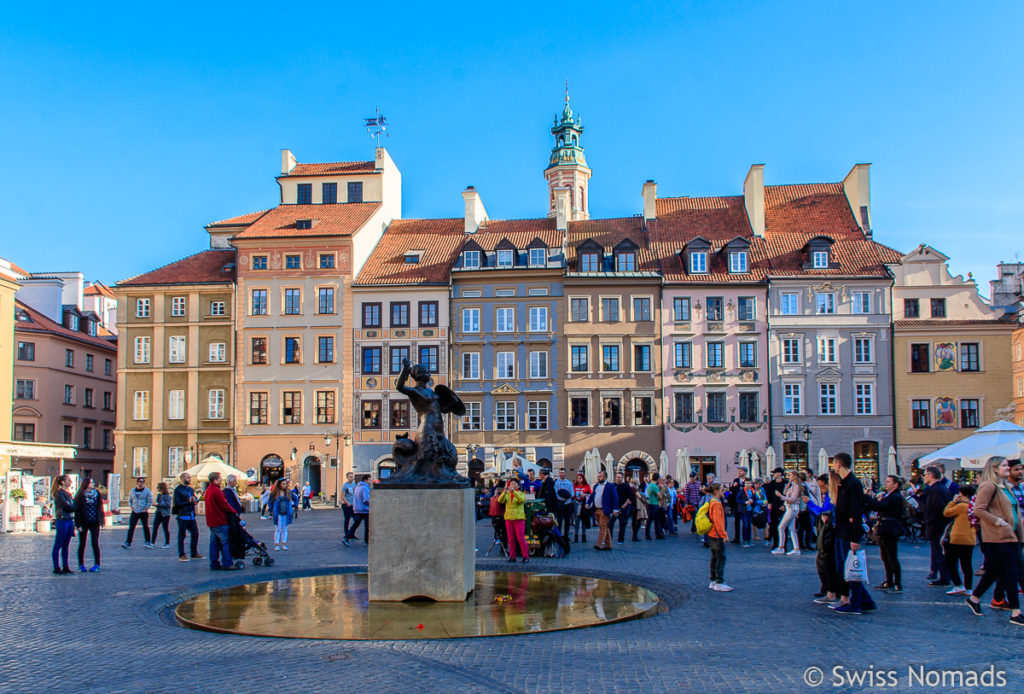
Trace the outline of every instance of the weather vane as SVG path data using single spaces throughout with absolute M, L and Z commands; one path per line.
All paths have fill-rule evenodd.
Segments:
M 376 146 L 380 147 L 380 140 L 381 134 L 388 138 L 387 127 L 387 120 L 378 107 L 375 109 L 376 115 L 371 118 L 365 118 L 365 126 L 369 135 L 376 140 Z

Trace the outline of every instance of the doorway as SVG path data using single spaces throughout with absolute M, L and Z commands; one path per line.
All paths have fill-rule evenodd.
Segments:
M 645 485 L 649 471 L 649 466 L 645 461 L 639 458 L 632 458 L 626 464 L 624 470 L 625 479 L 629 480 L 635 477 L 639 480 L 640 485 Z
M 284 467 L 283 460 L 277 454 L 269 454 L 262 459 L 260 465 L 260 475 L 261 483 L 265 486 L 269 486 L 273 484 L 284 475 Z
M 310 456 L 305 459 L 303 466 L 303 475 L 305 482 L 310 485 L 313 496 L 319 495 L 321 491 L 322 466 L 319 458 L 315 456 Z

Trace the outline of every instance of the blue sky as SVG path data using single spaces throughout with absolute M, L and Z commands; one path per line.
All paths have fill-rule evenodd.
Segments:
M 542 216 L 547 202 L 542 172 L 551 146 L 548 129 L 563 100 L 564 79 L 569 78 L 573 108 L 584 117 L 586 154 L 593 173 L 590 204 L 592 216 L 625 216 L 641 211 L 641 183 L 654 177 L 661 195 L 737 194 L 750 163 L 766 163 L 766 184 L 839 181 L 855 162 L 871 162 L 875 237 L 905 252 L 924 241 L 951 256 L 953 273 L 974 272 L 986 294 L 995 263 L 1022 254 L 1022 104 L 1020 35 L 1024 3 L 734 2 L 621 4 L 547 2 L 501 7 L 386 3 L 100 5 L 23 3 L 7 8 L 0 29 L 0 120 L 5 164 L 0 170 L 6 208 L 0 254 L 33 271 L 80 269 L 90 278 L 112 283 L 205 248 L 204 223 L 276 204 L 280 148 L 291 147 L 300 161 L 372 159 L 372 144 L 361 123 L 379 105 L 393 124 L 386 145 L 403 173 L 405 217 L 460 216 L 464 186 L 474 184 L 494 218 Z

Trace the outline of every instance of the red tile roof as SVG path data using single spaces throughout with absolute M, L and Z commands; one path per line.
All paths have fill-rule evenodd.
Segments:
M 356 279 L 354 285 L 448 285 L 450 271 L 466 237 L 463 218 L 447 219 L 410 219 L 394 220 L 386 230 Z M 419 263 L 405 263 L 406 252 L 421 251 Z
M 251 224 L 268 211 L 268 209 L 257 211 L 222 220 L 213 222 L 206 225 L 206 228 L 219 227 L 245 226 Z
M 590 240 L 603 247 L 605 254 L 610 254 L 619 243 L 627 238 L 638 246 L 636 272 L 659 272 L 660 268 L 655 254 L 650 247 L 642 217 L 632 217 L 584 220 L 569 222 L 566 243 L 566 260 L 567 272 L 572 273 L 578 272 L 577 265 L 578 260 L 577 247 L 585 241 Z
M 115 298 L 114 294 L 110 289 L 100 282 L 96 282 L 84 289 L 84 296 L 100 295 L 110 298 Z
M 376 162 L 369 161 L 296 164 L 289 174 L 282 174 L 282 177 L 289 176 L 323 176 L 368 173 L 373 173 L 376 169 Z
M 382 205 L 378 202 L 335 204 L 312 204 L 306 205 L 282 204 L 266 212 L 245 229 L 236 235 L 234 239 L 340 236 L 348 236 L 357 232 Z M 297 222 L 300 218 L 312 220 L 312 227 L 308 229 L 297 229 Z
M 808 184 L 765 186 L 765 225 L 768 236 L 774 232 L 824 234 L 834 237 L 848 235 L 863 235 L 855 220 L 841 183 L 826 183 L 822 184 Z
M 228 283 L 234 283 L 236 275 L 235 250 L 207 250 L 174 262 L 152 271 L 118 282 L 117 287 L 172 285 Z
M 518 249 L 526 249 L 535 238 L 539 238 L 550 248 L 561 248 L 562 242 L 562 233 L 555 229 L 556 220 L 553 218 L 531 218 L 527 219 L 489 220 L 475 233 L 463 235 L 466 241 L 473 240 L 485 251 L 493 251 L 502 240 L 507 240 Z
M 92 336 L 86 333 L 72 330 L 53 320 L 20 300 L 16 300 L 16 315 L 23 310 L 27 315 L 29 320 L 15 319 L 15 332 L 47 333 L 74 340 L 93 346 L 111 351 L 116 353 L 117 347 L 116 341 L 109 340 L 98 336 Z M 101 326 L 97 325 L 97 331 L 101 330 Z

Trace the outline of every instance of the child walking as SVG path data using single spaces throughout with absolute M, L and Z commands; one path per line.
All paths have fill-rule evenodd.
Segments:
M 728 592 L 734 589 L 724 582 L 725 544 L 728 540 L 728 533 L 722 501 L 724 494 L 721 483 L 715 482 L 709 486 L 710 497 L 708 515 L 712 523 L 712 527 L 708 534 L 708 540 L 711 552 L 710 565 L 711 582 L 708 588 L 722 592 Z

